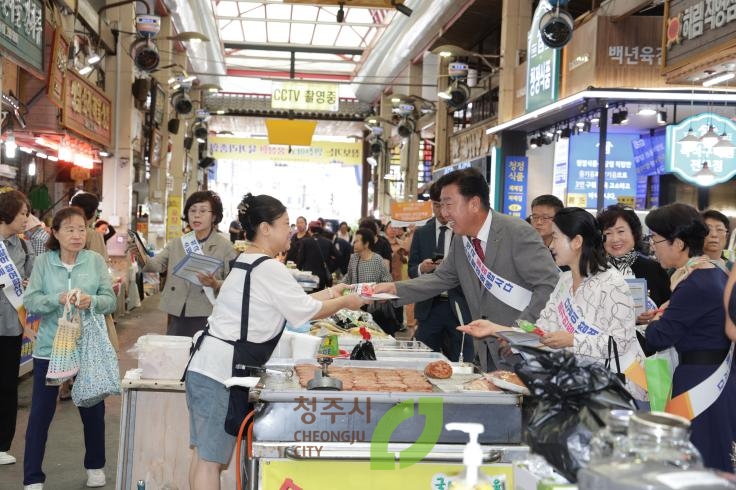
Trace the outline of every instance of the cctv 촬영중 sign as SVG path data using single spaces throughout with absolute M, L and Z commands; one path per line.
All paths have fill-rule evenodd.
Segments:
M 339 88 L 337 84 L 314 83 L 307 82 L 276 81 L 272 82 L 271 99 L 271 109 L 301 110 L 314 111 L 324 111 L 335 112 L 339 110 Z
M 542 40 L 539 24 L 541 17 L 553 8 L 547 0 L 541 0 L 534 14 L 528 36 L 527 47 L 528 58 L 527 63 L 526 99 L 525 111 L 529 112 L 547 105 L 557 100 L 559 91 L 560 61 L 560 50 L 549 48 Z
M 725 145 L 717 145 L 720 139 L 711 145 L 700 139 L 712 126 L 717 135 L 724 133 L 732 138 L 736 135 L 736 125 L 732 120 L 713 113 L 702 113 L 686 119 L 676 125 L 667 126 L 665 169 L 676 174 L 680 178 L 690 183 L 698 185 L 712 185 L 729 181 L 736 173 L 736 150 L 733 146 Z M 699 179 L 696 174 L 703 168 L 705 162 L 712 173 L 706 183 Z M 693 142 L 681 141 L 689 132 L 691 128 L 698 141 Z

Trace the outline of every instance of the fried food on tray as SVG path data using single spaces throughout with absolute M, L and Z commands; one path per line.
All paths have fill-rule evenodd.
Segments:
M 439 379 L 447 379 L 451 377 L 453 372 L 452 366 L 448 362 L 441 360 L 430 362 L 425 368 L 424 373 L 427 377 Z

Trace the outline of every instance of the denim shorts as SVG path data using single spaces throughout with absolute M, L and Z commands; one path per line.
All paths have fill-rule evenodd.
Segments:
M 228 407 L 229 391 L 222 383 L 196 372 L 189 371 L 186 375 L 186 397 L 189 414 L 190 445 L 196 448 L 199 458 L 203 460 L 223 464 L 229 464 L 237 438 L 225 432 L 224 425 Z

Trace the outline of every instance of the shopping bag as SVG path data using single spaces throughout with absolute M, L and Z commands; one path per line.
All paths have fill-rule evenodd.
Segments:
M 672 373 L 670 365 L 669 355 L 665 352 L 661 352 L 647 358 L 644 363 L 644 367 L 648 385 L 649 399 L 651 411 L 664 411 L 667 404 L 671 397 L 672 383 Z
M 78 340 L 80 336 L 81 324 L 79 310 L 71 303 L 70 298 L 81 292 L 77 288 L 68 292 L 62 316 L 58 319 L 58 327 L 53 341 L 48 370 L 46 376 L 45 383 L 49 386 L 58 386 L 71 379 L 79 372 Z
M 72 389 L 72 399 L 78 407 L 92 407 L 111 395 L 121 394 L 121 388 L 117 356 L 108 337 L 104 316 L 97 313 L 88 311 L 82 315 L 82 330 L 79 342 L 79 372 Z

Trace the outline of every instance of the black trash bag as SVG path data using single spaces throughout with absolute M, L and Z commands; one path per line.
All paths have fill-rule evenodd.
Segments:
M 353 349 L 350 356 L 350 360 L 363 360 L 376 361 L 376 355 L 374 347 L 371 341 L 360 341 Z
M 376 355 L 374 347 L 371 341 L 371 335 L 367 328 L 361 326 L 359 330 L 363 340 L 356 344 L 350 356 L 350 360 L 363 360 L 376 361 Z
M 573 354 L 563 350 L 547 351 L 531 347 L 515 345 L 515 349 L 525 354 L 525 360 L 515 367 L 515 371 L 530 391 L 534 406 L 526 431 L 527 443 L 534 453 L 541 455 L 561 474 L 571 482 L 576 482 L 578 469 L 586 466 L 590 458 L 590 440 L 596 432 L 605 426 L 606 414 L 613 409 L 636 409 L 633 399 L 617 376 L 601 364 L 578 363 Z

